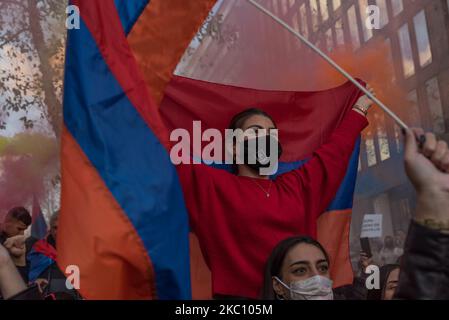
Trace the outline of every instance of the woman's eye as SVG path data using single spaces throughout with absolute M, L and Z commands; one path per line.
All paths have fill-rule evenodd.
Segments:
M 323 273 L 324 273 L 328 272 L 329 268 L 327 265 L 323 265 L 319 267 L 319 271 Z
M 299 275 L 304 274 L 308 271 L 307 270 L 306 268 L 297 268 L 299 269 L 295 269 L 293 273 Z
M 387 288 L 387 290 L 395 290 L 397 286 L 396 284 L 391 284 L 393 285 L 389 285 Z

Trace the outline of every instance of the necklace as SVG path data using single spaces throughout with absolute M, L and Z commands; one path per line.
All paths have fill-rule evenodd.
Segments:
M 266 195 L 267 198 L 270 197 L 270 190 L 272 185 L 272 181 L 270 178 L 270 181 L 267 192 L 255 179 L 251 179 Z

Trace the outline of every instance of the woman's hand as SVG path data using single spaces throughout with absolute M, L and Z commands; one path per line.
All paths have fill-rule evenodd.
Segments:
M 39 292 L 42 294 L 48 285 L 49 283 L 47 279 L 39 278 L 34 282 L 38 285 Z
M 368 257 L 367 253 L 366 253 L 362 251 L 360 253 L 360 264 L 362 268 L 362 271 L 365 273 L 367 267 L 373 264 L 373 259 L 372 257 Z
M 373 104 L 373 101 L 366 95 L 364 95 L 359 98 L 354 106 L 353 110 L 354 110 L 366 116 L 369 109 Z M 367 85 L 367 89 L 371 94 L 375 96 L 376 95 L 374 89 L 369 85 Z

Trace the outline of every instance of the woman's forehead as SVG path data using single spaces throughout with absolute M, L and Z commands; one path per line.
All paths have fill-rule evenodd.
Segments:
M 326 258 L 323 252 L 317 247 L 311 244 L 303 243 L 298 244 L 288 251 L 284 263 L 288 266 L 298 261 L 307 261 L 313 263 L 322 260 Z
M 261 115 L 252 115 L 245 120 L 242 126 L 242 129 L 245 130 L 252 127 L 260 127 L 266 129 L 275 128 L 275 125 L 271 119 L 265 116 Z

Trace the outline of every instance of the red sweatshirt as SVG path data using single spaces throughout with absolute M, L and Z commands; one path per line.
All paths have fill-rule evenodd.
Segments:
M 334 197 L 346 173 L 347 167 L 359 134 L 368 124 L 366 118 L 351 110 L 326 143 L 319 148 L 308 162 L 300 168 L 279 176 L 271 183 L 267 180 L 237 176 L 222 170 L 203 165 L 179 165 L 178 169 L 193 232 L 197 235 L 203 255 L 212 275 L 212 289 L 214 294 L 258 298 L 262 287 L 264 267 L 271 252 L 279 242 L 289 237 L 302 234 L 316 237 L 317 221 L 319 215 L 325 211 Z M 265 195 L 270 186 L 270 196 Z

